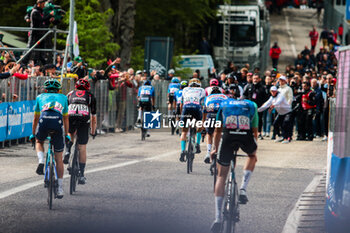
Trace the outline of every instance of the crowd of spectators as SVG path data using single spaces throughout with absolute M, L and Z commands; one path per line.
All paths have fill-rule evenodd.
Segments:
M 286 66 L 285 70 L 278 70 L 274 68 L 271 70 L 266 70 L 263 75 L 257 67 L 253 71 L 248 64 L 239 69 L 233 62 L 229 62 L 225 70 L 224 70 L 215 77 L 219 80 L 221 88 L 227 89 L 232 84 L 238 84 L 241 91 L 241 98 L 252 100 L 256 103 L 259 109 L 259 139 L 270 137 L 278 142 L 289 143 L 293 138 L 293 132 L 296 131 L 295 140 L 307 140 L 311 141 L 316 137 L 321 138 L 326 142 L 328 134 L 328 123 L 330 98 L 335 97 L 336 87 L 337 63 L 335 56 L 335 47 L 322 47 L 315 56 L 314 51 L 305 46 L 304 50 L 299 53 L 293 65 Z M 273 130 L 271 132 L 271 126 L 273 126 Z

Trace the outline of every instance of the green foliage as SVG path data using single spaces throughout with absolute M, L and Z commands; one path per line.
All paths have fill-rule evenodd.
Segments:
M 119 48 L 118 44 L 111 42 L 113 36 L 108 27 L 106 23 L 109 18 L 115 13 L 110 9 L 104 12 L 100 12 L 100 5 L 99 1 L 95 0 L 80 0 L 76 1 L 75 14 L 75 19 L 78 25 L 78 32 L 79 42 L 80 56 L 88 62 L 90 67 L 101 67 L 107 61 L 107 57 L 114 55 Z M 63 21 L 68 25 L 69 21 L 69 11 Z
M 140 46 L 134 46 L 132 50 L 131 59 L 131 67 L 133 67 L 135 71 L 138 70 L 143 70 L 144 68 L 144 49 Z
M 215 17 L 218 0 L 184 0 L 180 1 L 176 0 L 151 0 L 153 1 L 145 0 L 137 0 L 136 5 L 136 23 L 135 44 L 143 45 L 146 36 L 169 36 L 174 38 L 175 44 L 175 50 L 177 51 L 184 48 L 193 51 L 197 48 L 202 35 L 207 29 L 208 22 Z
M 173 66 L 176 71 L 176 73 L 175 71 L 176 76 L 180 76 L 182 80 L 188 80 L 191 76 L 192 78 L 192 70 L 189 68 L 181 68 L 180 61 L 182 60 L 181 55 L 177 56 L 173 56 L 172 62 Z

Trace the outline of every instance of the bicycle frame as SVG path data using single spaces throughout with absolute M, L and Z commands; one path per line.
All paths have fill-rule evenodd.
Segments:
M 46 138 L 49 140 L 48 149 L 47 153 L 46 154 L 46 163 L 45 167 L 44 182 L 46 182 L 49 174 L 50 172 L 50 168 L 49 164 L 52 163 L 53 163 L 54 170 L 55 180 L 58 180 L 56 165 L 56 162 L 54 158 L 54 154 L 53 149 L 52 151 L 53 145 L 51 143 L 51 137 Z

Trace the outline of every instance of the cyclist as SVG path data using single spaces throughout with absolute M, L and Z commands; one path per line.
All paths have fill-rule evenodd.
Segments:
M 64 148 L 64 138 L 67 144 L 70 140 L 68 133 L 69 128 L 68 111 L 68 101 L 65 95 L 58 93 L 61 88 L 61 84 L 55 79 L 49 79 L 44 82 L 44 87 L 48 93 L 41 94 L 36 98 L 35 111 L 32 130 L 33 134 L 30 136 L 30 140 L 34 140 L 36 137 L 36 150 L 39 162 L 36 172 L 39 175 L 44 175 L 44 142 L 51 130 L 55 132 L 52 136 L 52 142 L 54 149 L 58 180 L 58 188 L 57 197 L 62 198 L 64 194 L 62 186 L 63 184 L 63 177 L 64 169 L 62 161 L 62 156 Z M 64 132 L 65 137 L 62 136 Z
M 184 88 L 188 87 L 188 81 L 184 80 L 185 81 L 181 81 L 180 85 L 180 89 L 179 89 L 176 91 L 175 92 L 176 108 L 176 115 L 178 115 L 178 117 L 181 113 L 181 99 L 183 91 Z
M 226 95 L 222 94 L 222 91 L 216 86 L 212 86 L 211 90 L 210 91 L 211 94 L 205 98 L 204 103 L 204 114 L 203 119 L 205 119 L 211 121 L 215 121 L 216 115 L 222 101 L 228 98 Z M 210 154 L 212 146 L 212 136 L 214 131 L 214 127 L 209 127 L 205 129 L 208 135 L 207 138 L 207 153 L 204 162 L 209 164 L 210 162 Z
M 201 88 L 201 84 L 200 79 L 194 78 L 189 81 L 189 87 L 184 88 L 181 99 L 181 111 L 182 115 L 181 119 L 184 123 L 184 125 L 181 136 L 181 149 L 180 162 L 184 162 L 185 153 L 186 147 L 186 142 L 188 129 L 186 124 L 190 117 L 192 117 L 196 120 L 202 120 L 202 107 L 204 102 L 205 94 L 205 90 Z M 196 153 L 201 153 L 200 148 L 201 134 L 197 128 L 196 149 Z
M 84 175 L 87 157 L 86 145 L 87 145 L 89 137 L 89 128 L 91 128 L 90 133 L 91 135 L 95 135 L 96 131 L 97 118 L 96 117 L 96 100 L 94 96 L 90 91 L 90 83 L 83 79 L 81 79 L 76 82 L 74 91 L 72 91 L 67 95 L 68 99 L 69 131 L 69 134 L 72 139 L 73 140 L 66 145 L 66 151 L 63 162 L 64 164 L 68 164 L 69 159 L 74 139 L 75 134 L 77 134 L 80 155 L 79 158 L 79 164 L 81 175 L 78 181 L 79 184 L 86 184 L 86 179 Z
M 151 82 L 150 80 L 146 80 L 142 83 L 144 84 L 139 88 L 138 93 L 138 98 L 139 102 L 138 107 L 139 107 L 138 114 L 137 122 L 136 123 L 137 127 L 141 127 L 141 123 L 142 113 L 144 111 L 152 111 L 153 108 L 154 110 L 155 97 L 155 93 L 154 88 L 151 84 Z M 149 137 L 150 135 L 149 136 L 148 132 L 146 136 Z
M 219 148 L 217 161 L 218 173 L 217 181 L 215 187 L 215 220 L 212 226 L 212 231 L 217 232 L 220 228 L 222 220 L 222 206 L 225 190 L 225 182 L 230 166 L 230 162 L 233 155 L 234 144 L 238 144 L 241 149 L 249 156 L 243 169 L 244 173 L 240 189 L 239 200 L 241 204 L 245 204 L 248 200 L 246 193 L 247 186 L 257 161 L 256 152 L 257 148 L 258 120 L 257 105 L 253 102 L 249 100 L 230 99 L 222 101 L 217 116 L 217 120 L 219 120 L 223 123 L 221 128 L 216 128 L 214 135 L 214 147 L 212 154 L 217 153 L 218 148 Z M 233 94 L 236 99 L 240 96 L 239 88 L 237 86 L 233 87 L 229 90 Z
M 181 86 L 180 81 L 177 77 L 173 77 L 171 80 L 171 82 L 168 87 L 168 91 L 167 95 L 168 99 L 168 116 L 170 119 L 170 116 L 174 114 L 175 106 L 176 108 L 175 96 L 175 92 L 180 89 Z
M 221 91 L 220 92 L 224 94 L 225 93 L 223 89 L 220 87 L 219 86 L 219 81 L 216 79 L 214 78 L 210 80 L 209 84 L 210 86 L 206 88 L 205 87 L 206 96 L 209 96 L 211 94 L 214 87 L 219 87 L 217 88 Z

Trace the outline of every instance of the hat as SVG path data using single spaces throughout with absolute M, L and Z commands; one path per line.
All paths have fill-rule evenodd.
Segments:
M 175 72 L 175 70 L 174 69 L 170 69 L 168 72 L 168 74 L 174 74 Z
M 254 74 L 250 72 L 246 74 L 248 75 L 246 76 L 252 76 Z
M 280 80 L 288 81 L 287 80 L 285 76 L 280 76 L 279 79 Z
M 83 59 L 79 56 L 78 56 L 74 58 L 74 62 L 75 61 L 79 63 L 83 61 Z
M 270 89 L 270 91 L 277 91 L 277 87 L 276 86 L 272 86 Z
M 142 71 L 141 70 L 137 70 L 136 73 L 137 74 L 135 75 L 142 74 Z

